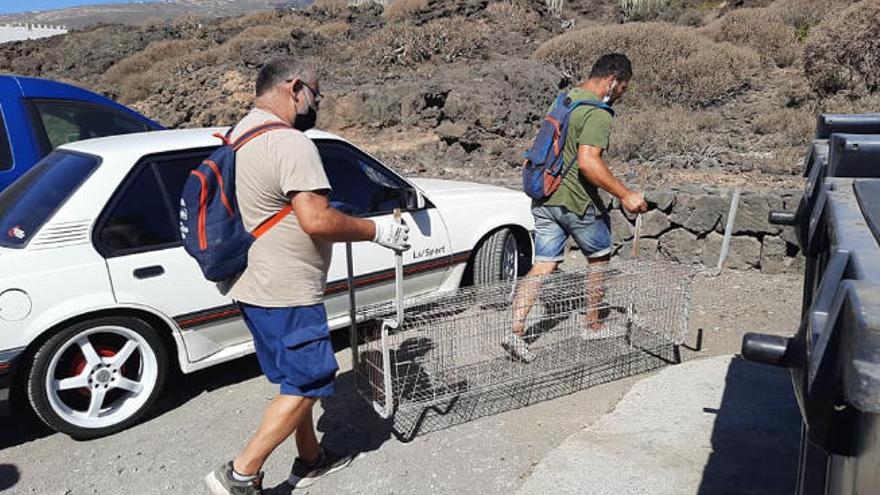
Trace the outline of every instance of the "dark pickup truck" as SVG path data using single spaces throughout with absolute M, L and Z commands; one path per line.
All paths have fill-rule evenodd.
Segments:
M 816 136 L 811 145 L 804 167 L 805 191 L 796 212 L 772 212 L 770 222 L 794 226 L 806 258 L 801 323 L 797 334 L 789 338 L 760 334 L 746 334 L 741 351 L 746 359 L 789 368 L 803 421 L 796 495 L 845 495 L 880 494 L 880 114 L 828 115 L 819 116 Z

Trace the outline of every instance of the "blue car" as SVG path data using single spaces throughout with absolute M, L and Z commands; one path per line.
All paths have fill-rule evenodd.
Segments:
M 55 148 L 69 142 L 112 135 L 165 129 L 160 124 L 126 107 L 98 94 L 63 83 L 41 79 L 9 75 L 0 75 L 0 192 Z

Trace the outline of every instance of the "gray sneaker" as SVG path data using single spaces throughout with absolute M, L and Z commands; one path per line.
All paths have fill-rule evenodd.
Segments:
M 341 454 L 326 450 L 322 446 L 320 455 L 318 459 L 310 463 L 298 458 L 294 461 L 288 481 L 289 485 L 294 488 L 302 488 L 310 486 L 323 477 L 336 472 L 350 465 L 355 456 L 352 454 Z
M 512 333 L 507 333 L 502 337 L 501 346 L 514 357 L 526 363 L 528 363 L 534 360 L 536 356 L 529 348 L 523 337 L 511 332 Z
M 205 482 L 210 491 L 214 495 L 262 495 L 263 491 L 262 487 L 263 473 L 259 473 L 255 478 L 249 481 L 238 481 L 233 478 L 233 474 L 232 461 L 219 467 L 210 473 L 205 478 Z

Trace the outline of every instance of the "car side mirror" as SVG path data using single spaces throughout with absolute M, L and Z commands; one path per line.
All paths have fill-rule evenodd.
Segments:
M 410 211 L 414 211 L 421 210 L 426 208 L 426 201 L 424 196 L 418 190 L 410 188 L 401 189 L 401 203 L 405 210 Z

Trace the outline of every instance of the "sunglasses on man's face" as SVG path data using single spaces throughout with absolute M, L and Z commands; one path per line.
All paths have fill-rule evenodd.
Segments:
M 315 104 L 319 104 L 322 98 L 320 91 L 307 84 L 306 83 L 301 81 L 303 85 L 304 86 L 309 89 L 310 92 L 312 93 Z
M 313 99 L 316 104 L 320 103 L 322 97 L 320 91 L 301 80 L 298 80 L 298 82 L 308 89 L 311 93 L 313 95 Z M 296 79 L 286 81 L 289 83 L 292 82 L 297 81 Z

